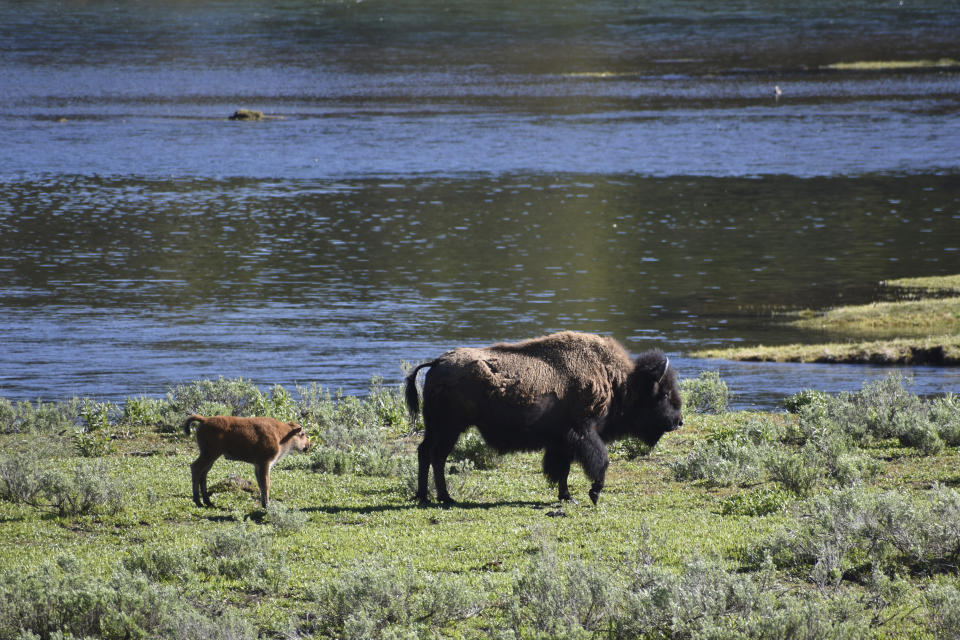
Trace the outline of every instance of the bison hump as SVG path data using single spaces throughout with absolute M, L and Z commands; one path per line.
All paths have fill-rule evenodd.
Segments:
M 458 349 L 447 353 L 444 358 L 448 371 L 480 385 L 487 396 L 517 407 L 540 407 L 546 398 L 563 403 L 569 411 L 586 416 L 597 416 L 606 412 L 614 394 L 614 387 L 625 379 L 631 363 L 628 355 L 610 349 L 604 338 L 582 334 L 556 334 L 545 339 L 537 339 L 521 343 L 497 345 L 484 349 Z M 562 339 L 569 335 L 574 339 Z

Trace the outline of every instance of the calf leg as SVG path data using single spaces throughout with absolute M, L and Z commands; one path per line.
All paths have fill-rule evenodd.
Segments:
M 266 508 L 269 501 L 270 477 L 270 472 L 272 464 L 268 462 L 255 463 L 255 469 L 256 477 L 260 491 L 260 498 L 262 507 Z
M 577 457 L 586 475 L 593 481 L 589 494 L 592 501 L 596 506 L 599 495 L 604 486 L 605 480 L 605 475 L 609 462 L 608 452 L 604 443 L 593 429 L 588 429 L 582 439 L 578 440 L 577 451 Z
M 201 453 L 199 457 L 191 464 L 191 468 L 193 499 L 195 503 L 199 508 L 205 505 L 209 507 L 213 506 L 207 488 L 207 474 L 216 460 L 220 456 L 206 457 Z M 201 492 L 203 501 L 201 503 Z

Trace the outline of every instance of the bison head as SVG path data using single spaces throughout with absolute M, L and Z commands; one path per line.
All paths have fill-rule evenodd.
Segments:
M 675 430 L 683 424 L 681 409 L 682 402 L 676 372 L 670 365 L 669 359 L 661 351 L 651 351 L 637 357 L 635 369 L 627 380 L 628 391 L 623 418 L 630 424 L 626 425 L 627 434 L 637 436 L 651 446 L 655 445 L 664 433 Z

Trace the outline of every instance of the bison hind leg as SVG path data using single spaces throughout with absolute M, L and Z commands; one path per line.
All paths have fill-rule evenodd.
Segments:
M 421 504 L 429 503 L 428 481 L 430 469 L 432 466 L 437 497 L 441 503 L 450 504 L 454 502 L 448 492 L 445 477 L 445 467 L 446 459 L 452 451 L 461 433 L 466 430 L 466 426 L 457 426 L 450 423 L 439 423 L 435 421 L 425 412 L 425 432 L 424 439 L 418 448 L 418 483 L 417 498 Z

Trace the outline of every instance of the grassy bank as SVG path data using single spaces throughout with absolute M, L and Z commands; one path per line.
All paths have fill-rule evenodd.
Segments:
M 668 435 L 649 456 L 627 442 L 613 447 L 606 489 L 597 508 L 586 499 L 587 482 L 577 469 L 570 486 L 580 505 L 556 504 L 534 454 L 495 457 L 473 437 L 463 438 L 451 460 L 450 489 L 460 506 L 420 508 L 413 502 L 416 425 L 408 424 L 397 388 L 374 383 L 368 398 L 342 397 L 314 388 L 262 392 L 242 380 L 205 381 L 177 387 L 163 400 L 136 398 L 115 405 L 88 399 L 53 403 L 0 403 L 0 638 L 70 637 L 291 638 L 449 637 L 458 638 L 951 638 L 960 620 L 960 505 L 960 400 L 919 400 L 896 377 L 837 398 L 809 391 L 787 400 L 790 413 L 727 413 L 726 386 L 715 374 L 684 381 L 687 409 L 684 429 Z M 220 460 L 210 474 L 215 509 L 198 509 L 190 499 L 189 467 L 196 445 L 178 430 L 179 421 L 189 412 L 263 414 L 303 421 L 316 445 L 309 454 L 287 457 L 274 470 L 271 508 L 259 509 L 251 466 Z
M 700 358 L 763 362 L 810 362 L 836 364 L 917 365 L 960 366 L 960 335 L 950 335 L 904 339 L 837 342 L 817 344 L 796 344 L 776 346 L 761 346 L 696 351 L 693 355 Z
M 765 345 L 696 351 L 694 357 L 750 361 L 842 363 L 855 364 L 959 366 L 960 362 L 960 296 L 960 275 L 930 278 L 911 278 L 886 281 L 884 285 L 911 299 L 842 307 L 821 312 L 807 311 L 780 318 L 785 325 L 818 333 L 829 341 L 815 344 Z

